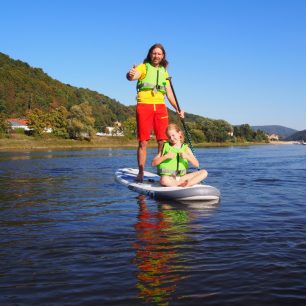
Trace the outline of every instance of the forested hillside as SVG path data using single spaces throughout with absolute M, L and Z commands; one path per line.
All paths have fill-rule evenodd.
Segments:
M 133 108 L 125 106 L 117 101 L 97 92 L 87 89 L 74 87 L 68 84 L 64 84 L 50 77 L 39 68 L 32 68 L 26 63 L 19 60 L 14 60 L 0 52 L 0 112 L 4 113 L 9 117 L 25 117 L 28 110 L 37 108 L 43 110 L 53 109 L 62 106 L 69 110 L 71 106 L 87 102 L 92 106 L 95 119 L 95 128 L 102 129 L 108 126 L 112 126 L 116 120 L 123 121 L 134 114 Z
M 50 77 L 41 68 L 34 68 L 19 60 L 12 59 L 7 55 L 0 53 L 0 134 L 9 133 L 6 119 L 14 117 L 27 119 L 31 130 L 34 134 L 43 135 L 48 129 L 56 136 L 67 138 L 81 139 L 85 136 L 91 138 L 97 131 L 104 132 L 107 126 L 113 127 L 117 121 L 121 124 L 116 127 L 127 137 L 136 137 L 135 106 L 126 106 L 117 101 L 97 92 L 87 89 L 75 87 L 61 82 Z M 235 142 L 268 141 L 264 131 L 253 131 L 247 123 L 235 128 L 229 123 L 221 119 L 217 120 L 186 113 L 185 118 L 186 125 L 194 142 L 224 142 L 228 141 Z M 171 109 L 169 113 L 171 122 L 181 123 L 178 117 Z

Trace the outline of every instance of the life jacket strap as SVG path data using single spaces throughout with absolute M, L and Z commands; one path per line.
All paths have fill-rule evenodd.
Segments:
M 159 90 L 166 91 L 166 86 L 158 85 L 150 83 L 144 82 L 145 83 L 140 83 L 137 85 L 137 89 L 138 91 L 147 90 Z
M 172 170 L 163 168 L 159 168 L 158 170 L 158 174 L 161 175 L 179 176 L 182 176 L 186 174 L 187 173 L 186 169 L 178 170 Z

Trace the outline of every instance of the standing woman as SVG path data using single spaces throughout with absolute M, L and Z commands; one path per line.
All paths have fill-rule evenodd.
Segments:
M 129 81 L 138 80 L 137 85 L 137 103 L 136 112 L 138 144 L 137 157 L 139 172 L 135 181 L 143 182 L 144 170 L 147 153 L 147 145 L 153 128 L 158 145 L 158 152 L 162 150 L 163 142 L 168 139 L 165 131 L 168 125 L 168 114 L 165 102 L 165 96 L 181 118 L 184 118 L 184 112 L 179 110 L 176 102 L 169 82 L 167 79 L 169 77 L 166 69 L 168 64 L 164 47 L 160 44 L 154 44 L 149 50 L 147 56 L 144 60 L 143 63 L 137 66 L 135 65 L 129 70 L 126 76 Z

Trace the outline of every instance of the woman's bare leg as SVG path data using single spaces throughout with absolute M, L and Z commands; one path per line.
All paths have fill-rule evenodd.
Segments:
M 141 182 L 143 181 L 145 162 L 146 164 L 147 148 L 147 141 L 139 141 L 137 153 L 138 168 L 139 170 L 138 174 L 135 180 L 137 182 Z

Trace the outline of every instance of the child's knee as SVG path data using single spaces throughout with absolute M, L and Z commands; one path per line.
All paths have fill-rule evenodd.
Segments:
M 166 186 L 168 182 L 168 180 L 167 176 L 161 176 L 160 179 L 160 184 L 164 186 Z
M 200 170 L 202 176 L 205 178 L 208 176 L 208 172 L 206 170 L 202 169 L 203 170 Z

